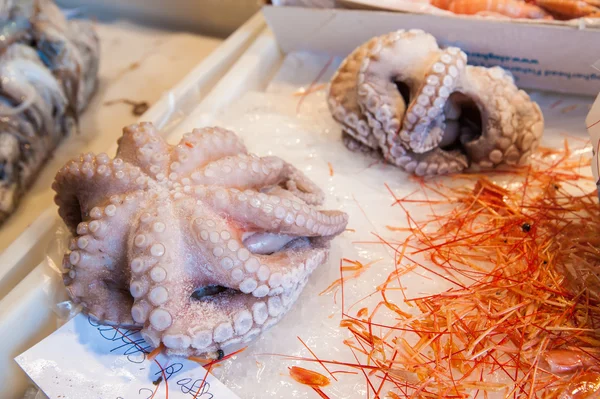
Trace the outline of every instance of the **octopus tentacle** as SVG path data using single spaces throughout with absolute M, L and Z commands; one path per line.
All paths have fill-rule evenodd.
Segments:
M 186 305 L 195 286 L 206 282 L 202 273 L 195 273 L 191 276 L 185 272 L 187 268 L 198 268 L 198 264 L 186 256 L 188 243 L 184 237 L 186 229 L 181 225 L 181 221 L 173 217 L 175 204 L 168 200 L 159 206 L 149 208 L 141 214 L 138 225 L 135 230 L 132 244 L 129 249 L 130 267 L 131 273 L 130 292 L 135 304 L 131 307 L 131 314 L 135 322 L 144 325 L 143 333 L 151 337 L 170 327 L 174 319 Z
M 250 231 L 275 232 L 298 236 L 330 236 L 339 234 L 344 230 L 348 219 L 345 213 L 337 211 L 320 211 L 297 198 L 292 200 L 275 195 L 269 195 L 250 190 L 240 191 L 236 189 L 222 189 L 200 186 L 193 190 L 197 196 L 202 198 L 218 212 L 226 212 L 232 216 L 238 224 Z
M 412 101 L 406 113 L 400 134 L 401 140 L 411 148 L 414 152 L 421 153 L 428 151 L 439 145 L 443 138 L 446 126 L 444 117 L 440 118 L 448 98 L 457 85 L 457 81 L 466 65 L 466 55 L 457 48 L 449 47 L 442 52 L 439 57 L 430 67 L 421 86 Z
M 59 214 L 71 231 L 75 232 L 77 226 L 81 221 L 102 199 L 115 194 L 123 194 L 129 191 L 142 190 L 147 188 L 150 183 L 148 176 L 141 172 L 139 168 L 125 162 L 119 158 L 112 160 L 104 153 L 96 155 L 89 153 L 82 155 L 78 158 L 70 161 L 58 171 L 52 186 L 56 193 L 55 202 L 59 207 Z M 102 187 L 101 192 L 96 188 Z
M 342 133 L 342 141 L 345 147 L 351 151 L 355 152 L 359 152 L 365 155 L 370 156 L 374 158 L 381 158 L 381 152 L 371 147 L 367 146 L 361 142 L 355 139 L 344 131 Z
M 213 295 L 190 301 L 174 322 L 162 335 L 160 341 L 156 332 L 142 331 L 142 336 L 149 342 L 155 344 L 162 341 L 168 354 L 185 355 L 192 353 L 200 354 L 214 352 L 220 348 L 240 343 L 247 343 L 269 329 L 275 324 L 288 312 L 306 284 L 307 279 L 296 282 L 293 289 L 286 293 L 264 298 L 247 297 L 233 291 L 226 291 Z
M 475 103 L 481 115 L 481 126 L 470 128 L 464 126 L 460 139 L 465 152 L 471 161 L 473 170 L 492 168 L 500 164 L 513 165 L 522 165 L 527 163 L 532 151 L 539 145 L 543 130 L 543 116 L 539 106 L 531 101 L 529 96 L 523 91 L 514 86 L 512 77 L 499 67 L 491 68 L 474 67 L 468 66 L 465 72 L 466 76 L 457 89 Z
M 191 180 L 194 184 L 209 186 L 221 186 L 241 189 L 258 188 L 278 184 L 285 178 L 284 171 L 285 162 L 276 157 L 268 157 L 260 158 L 256 156 L 242 155 L 225 157 L 211 163 L 207 166 L 192 173 Z
M 181 177 L 188 177 L 198 169 L 214 161 L 240 154 L 247 154 L 247 150 L 244 144 L 232 131 L 217 127 L 206 127 L 201 129 L 195 129 L 190 133 L 185 134 L 179 144 L 175 146 L 172 156 L 171 170 L 176 173 Z
M 271 254 L 253 254 L 246 245 L 247 239 L 244 237 L 248 231 L 245 226 L 232 225 L 219 218 L 206 213 L 204 217 L 196 218 L 191 225 L 191 229 L 196 240 L 200 246 L 208 263 L 214 265 L 211 271 L 212 276 L 217 276 L 222 286 L 239 290 L 244 293 L 251 293 L 257 297 L 265 296 L 283 284 L 285 288 L 289 288 L 289 284 L 284 282 L 297 281 L 298 270 L 305 261 L 305 257 L 311 254 L 307 247 L 320 250 L 332 236 L 325 237 L 321 236 L 312 238 L 300 237 L 293 237 L 280 243 L 281 247 L 274 247 Z M 258 239 L 268 240 L 273 238 L 261 233 L 255 233 L 263 236 Z
M 118 267 L 125 262 L 129 219 L 139 211 L 142 191 L 126 195 L 112 195 L 108 204 L 92 208 L 87 218 L 77 225 L 77 235 L 71 240 L 70 251 L 63 259 L 63 267 L 66 271 L 63 275 L 63 280 L 71 297 L 75 303 L 81 303 L 86 311 L 92 316 L 109 324 L 131 326 L 136 324 L 131 317 L 132 298 L 128 295 L 129 287 L 129 269 Z
M 400 129 L 407 105 L 397 86 L 397 82 L 405 83 L 417 80 L 423 76 L 422 68 L 423 60 L 434 61 L 439 48 L 434 38 L 420 30 L 412 30 L 408 31 L 398 31 L 381 37 L 378 46 L 372 48 L 363 61 L 357 80 L 357 87 L 360 106 L 367 118 L 375 136 L 379 139 L 380 146 L 386 156 L 389 150 L 386 140 L 397 135 Z M 410 97 L 415 97 L 413 92 Z
M 375 38 L 364 45 L 357 48 L 344 60 L 334 75 L 329 85 L 328 102 L 328 106 L 334 119 L 341 124 L 344 133 L 366 146 L 372 148 L 377 148 L 377 140 L 371 134 L 367 120 L 361 111 L 358 99 L 358 95 L 355 83 L 364 58 L 372 48 L 377 45 L 379 39 Z
M 279 158 L 271 156 L 260 158 L 254 155 L 238 155 L 231 157 L 225 157 L 211 163 L 206 167 L 191 173 L 191 183 L 208 186 L 220 186 L 241 189 L 261 188 L 280 185 L 284 187 L 295 196 L 310 204 L 321 204 L 325 194 L 307 177 L 303 173 Z
M 283 175 L 285 176 L 285 187 L 289 192 L 309 205 L 321 205 L 324 200 L 324 192 L 311 180 L 301 171 L 290 164 L 286 163 L 285 162 Z
M 469 165 L 466 155 L 457 150 L 446 151 L 439 148 L 434 149 L 425 153 L 420 154 L 405 150 L 400 145 L 395 148 L 404 151 L 400 153 L 395 151 L 392 160 L 394 164 L 409 173 L 413 173 L 419 176 L 431 175 L 441 175 L 460 172 L 466 170 Z
M 119 144 L 117 156 L 126 162 L 139 166 L 143 172 L 159 180 L 163 180 L 168 172 L 168 167 L 170 160 L 168 153 L 170 145 L 159 135 L 153 124 L 147 122 L 143 122 L 139 124 L 133 124 L 124 128 L 122 137 L 119 140 Z

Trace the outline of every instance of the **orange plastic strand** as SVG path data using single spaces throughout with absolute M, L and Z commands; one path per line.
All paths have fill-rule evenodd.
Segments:
M 156 356 L 157 356 L 163 351 L 164 347 L 165 346 L 161 343 L 158 347 L 154 349 L 147 355 L 147 359 L 150 360 L 154 360 Z
M 367 387 L 366 398 L 444 398 L 491 397 L 494 392 L 506 397 L 539 398 L 575 397 L 573 392 L 587 382 L 594 382 L 592 372 L 600 372 L 600 238 L 600 211 L 594 181 L 589 172 L 589 160 L 565 141 L 563 149 L 541 148 L 534 154 L 530 165 L 509 170 L 497 170 L 484 175 L 473 173 L 442 180 L 417 179 L 420 189 L 400 198 L 387 184 L 392 201 L 389 225 L 379 233 L 373 224 L 374 240 L 360 242 L 361 246 L 374 245 L 388 249 L 392 256 L 381 261 L 374 293 L 351 297 L 344 287 L 346 280 L 353 279 L 360 284 L 368 265 L 347 258 L 340 261 L 339 276 L 324 292 L 340 289 L 342 301 L 340 325 L 348 334 L 341 342 L 357 361 L 350 363 L 320 358 L 311 350 L 314 359 L 291 357 L 286 358 L 340 368 L 329 373 L 358 371 L 363 374 Z M 406 279 L 410 273 L 411 283 L 435 279 L 450 288 L 441 292 L 428 292 L 409 298 Z M 426 207 L 427 216 L 416 217 L 418 207 Z M 588 374 L 578 386 L 573 385 L 584 372 Z M 503 381 L 487 380 L 491 372 Z M 398 216 L 405 219 L 405 227 L 398 221 L 390 220 Z
M 322 387 L 326 386 L 330 384 L 329 378 L 317 372 L 313 371 L 301 367 L 293 366 L 289 370 L 290 376 L 299 383 L 313 387 Z

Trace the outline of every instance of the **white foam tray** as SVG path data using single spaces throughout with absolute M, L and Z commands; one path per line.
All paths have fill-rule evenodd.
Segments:
M 140 119 L 153 122 L 167 133 L 177 125 L 203 99 L 249 45 L 259 32 L 265 28 L 264 20 L 261 14 L 257 13 L 191 71 L 174 87 L 163 95 Z M 23 223 L 22 231 L 12 243 L 2 243 L 1 247 L 5 248 L 0 254 L 0 299 L 32 270 L 33 266 L 42 260 L 58 219 L 54 204 L 49 203 L 47 209 L 39 212 L 40 216 L 27 226 Z M 116 146 L 104 149 L 109 153 L 114 153 Z M 84 152 L 90 150 L 86 146 L 77 150 Z M 49 188 L 51 181 L 47 182 Z
M 285 58 L 271 32 L 264 29 L 244 53 L 184 121 L 169 131 L 171 140 L 192 128 L 213 123 L 218 113 L 226 109 L 247 92 L 266 92 L 290 96 L 298 87 L 308 86 L 330 56 Z M 0 351 L 0 397 L 14 398 L 23 391 L 27 382 L 27 378 L 12 359 L 51 333 L 57 326 L 57 319 L 51 309 L 58 299 L 65 298 L 62 283 L 45 263 L 41 262 L 9 293 L 0 302 L 0 335 L 3 341 Z M 320 316 L 337 311 L 328 302 L 331 298 L 317 299 L 319 290 L 329 285 L 336 273 L 335 267 L 323 270 L 313 279 L 318 282 L 300 300 L 298 317 L 288 318 L 273 328 L 272 337 L 260 339 L 264 349 L 265 340 L 277 341 L 278 345 L 288 346 L 290 352 L 298 353 L 300 345 L 295 339 L 296 333 L 290 333 L 299 324 L 315 330 L 306 332 L 313 335 L 328 334 L 323 328 L 335 329 L 336 319 L 322 320 Z M 253 369 L 254 359 L 251 354 L 243 354 L 249 358 L 241 359 L 240 364 L 225 366 L 226 381 L 243 399 L 265 397 L 314 397 L 315 393 L 307 388 L 281 381 L 286 370 L 283 365 L 276 371 L 264 372 L 261 368 Z M 543 108 L 562 101 L 561 107 L 579 106 L 578 110 L 562 116 L 559 109 L 552 111 L 552 124 L 545 144 L 560 144 L 561 132 L 568 132 L 582 138 L 586 136 L 584 121 L 591 99 L 539 94 L 536 98 Z M 359 170 L 368 161 L 356 159 L 356 171 L 345 176 L 346 185 L 356 183 L 359 191 L 364 187 L 367 194 L 370 187 L 386 178 L 392 179 L 400 189 L 403 182 L 398 180 L 399 172 L 390 167 L 376 168 L 359 177 Z M 332 397 L 340 398 L 363 397 L 364 387 L 360 382 L 354 382 L 338 389 Z M 305 144 L 293 138 L 294 143 L 285 143 L 291 163 L 307 158 Z M 331 201 L 326 205 L 331 208 L 335 198 L 343 203 L 342 209 L 346 210 L 353 197 L 347 193 L 334 193 L 328 188 Z M 283 149 L 278 147 L 284 142 L 286 138 L 270 143 L 263 143 L 249 146 L 250 150 L 272 148 L 272 153 L 278 155 Z M 362 196 L 367 212 L 382 205 L 375 200 L 369 205 L 369 198 Z M 366 222 L 353 208 L 354 228 Z M 57 219 L 49 213 L 52 223 L 40 222 L 50 234 Z M 350 157 L 346 152 L 331 153 L 331 161 Z M 256 134 L 256 120 L 253 127 L 248 128 L 251 140 L 259 140 L 261 136 Z M 322 145 L 323 137 L 304 137 L 315 146 Z M 345 237 L 335 246 L 349 245 L 355 237 Z M 334 246 L 331 263 L 339 260 L 340 250 Z M 241 130 L 244 119 L 240 117 L 238 121 L 227 120 Z M 321 343 L 320 349 L 328 349 L 335 354 L 337 349 L 331 345 Z M 319 176 L 316 181 L 320 186 L 332 181 Z M 321 79 L 323 83 L 332 72 L 335 62 Z M 304 324 L 311 313 L 318 313 L 310 324 Z M 155 121 L 159 121 L 160 109 L 151 114 Z M 318 117 L 326 118 L 321 104 Z M 311 169 L 304 164 L 300 167 L 306 171 Z M 297 126 L 306 126 L 306 120 Z M 251 387 L 248 382 L 257 379 Z M 21 256 L 27 253 L 21 248 Z M 256 103 L 257 110 L 263 105 Z M 278 329 L 288 328 L 285 333 Z M 320 342 L 310 341 L 316 346 Z M 289 150 L 296 143 L 296 149 Z M 194 73 L 203 72 L 201 68 Z M 36 235 L 30 232 L 34 240 Z

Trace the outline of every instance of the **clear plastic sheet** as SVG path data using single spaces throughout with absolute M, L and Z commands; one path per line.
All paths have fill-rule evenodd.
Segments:
M 23 399 L 47 399 L 47 396 L 41 391 L 35 387 L 32 387 L 28 388 L 24 395 Z
M 62 264 L 63 256 L 68 248 L 69 241 L 72 236 L 64 224 L 59 225 L 52 240 L 48 246 L 44 266 L 47 270 L 48 278 L 62 280 L 61 276 L 63 271 Z M 56 317 L 56 328 L 58 329 L 69 320 L 81 311 L 81 307 L 68 300 L 64 300 L 65 295 L 64 290 L 61 284 L 52 284 L 45 292 L 52 310 Z M 31 386 L 26 391 L 23 399 L 47 399 L 47 396 L 35 386 Z

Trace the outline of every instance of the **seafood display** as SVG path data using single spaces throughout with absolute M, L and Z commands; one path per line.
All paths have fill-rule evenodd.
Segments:
M 501 16 L 513 18 L 534 19 L 559 20 L 570 20 L 584 17 L 589 18 L 600 18 L 600 2 L 597 0 L 537 0 L 529 2 L 522 0 L 495 0 L 489 1 L 485 0 L 433 0 L 431 4 L 438 8 L 450 11 L 456 14 L 468 15 L 497 16 Z
M 185 135 L 177 146 L 167 145 L 150 122 L 126 127 L 120 140 L 116 158 L 111 160 L 106 154 L 85 154 L 69 162 L 58 172 L 53 186 L 60 215 L 74 236 L 64 260 L 64 282 L 73 301 L 82 305 L 84 312 L 105 324 L 116 326 L 139 326 L 145 340 L 154 347 L 164 346 L 169 354 L 184 355 L 212 353 L 235 343 L 250 341 L 279 321 L 290 309 L 305 285 L 312 271 L 327 259 L 330 240 L 345 230 L 348 218 L 344 212 L 316 210 L 325 198 L 323 192 L 301 172 L 275 156 L 259 157 L 249 154 L 241 140 L 233 132 L 219 128 L 196 129 Z
M 544 125 L 542 112 L 525 91 L 518 89 L 511 75 L 499 67 L 487 68 L 467 65 L 467 55 L 456 47 L 440 48 L 433 36 L 420 30 L 400 30 L 373 39 L 354 50 L 342 63 L 330 82 L 328 94 L 328 105 L 333 118 L 341 125 L 344 144 L 351 150 L 380 154 L 389 162 L 410 173 L 421 175 L 439 175 L 471 170 L 486 170 L 505 165 L 525 165 L 531 153 L 538 147 Z
M 596 0 L 417 0 L 413 1 L 401 0 L 389 1 L 382 5 L 383 9 L 390 7 L 395 10 L 414 11 L 414 4 L 423 4 L 422 12 L 436 13 L 435 10 L 444 10 L 458 15 L 521 19 L 532 19 L 566 21 L 581 18 L 600 18 L 600 1 Z M 362 6 L 369 5 L 369 2 L 354 2 L 319 0 L 279 0 L 268 2 L 276 6 L 286 6 L 320 8 L 347 8 L 353 6 Z M 377 7 L 377 1 L 370 5 Z
M 86 107 L 96 89 L 99 64 L 99 41 L 91 22 L 79 20 L 67 20 L 58 7 L 50 0 L 37 0 L 30 2 L 2 1 L 0 9 L 0 23 L 2 31 L 0 38 L 0 117 L 1 130 L 0 135 L 0 224 L 13 213 L 27 189 L 34 181 L 40 169 L 63 139 L 75 129 L 80 115 Z

